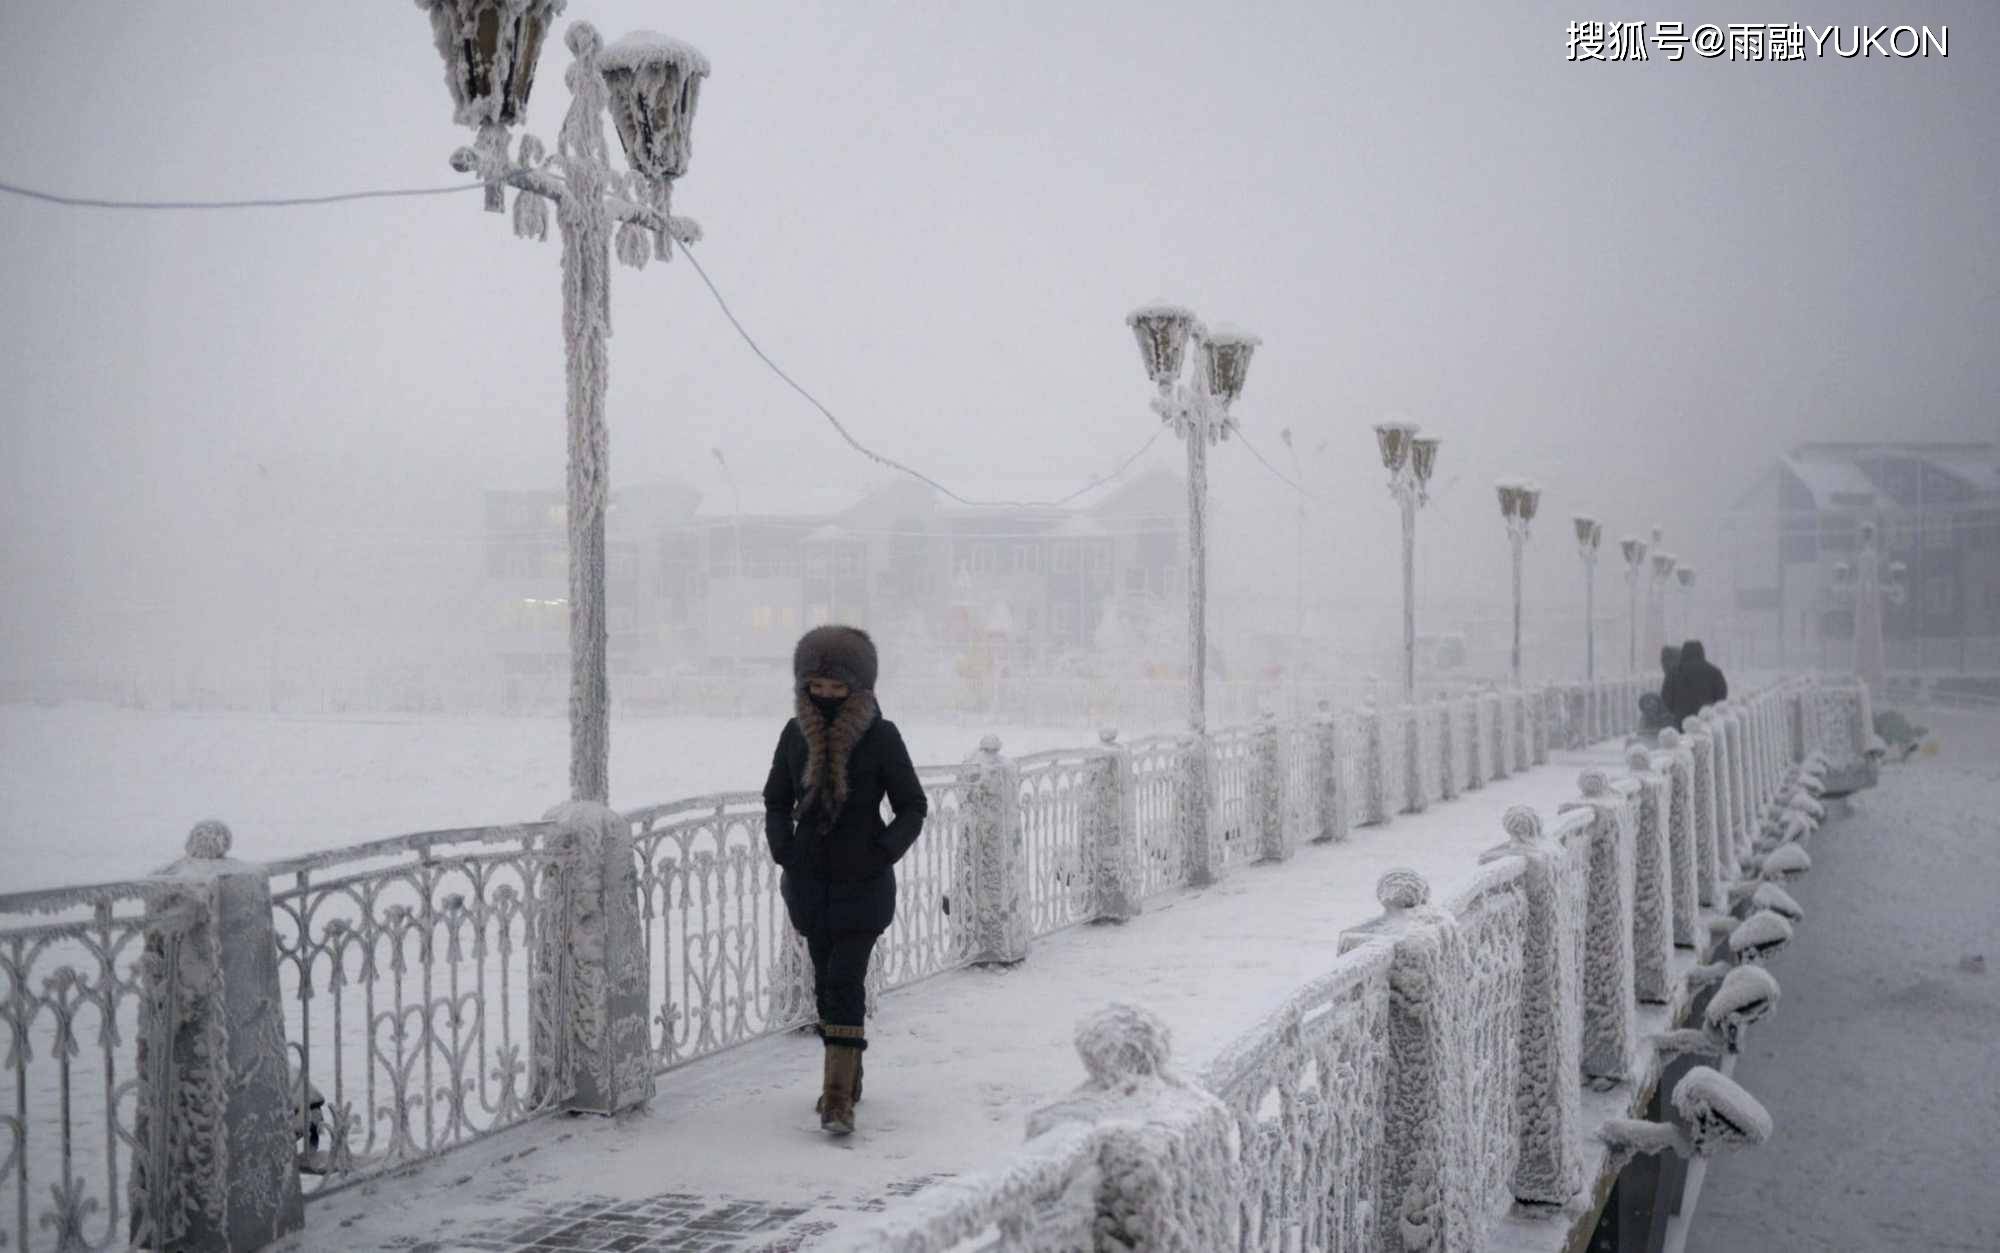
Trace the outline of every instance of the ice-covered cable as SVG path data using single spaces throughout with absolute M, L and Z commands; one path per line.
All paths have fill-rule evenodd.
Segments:
M 755 355 L 780 379 L 823 415 L 847 443 L 859 453 L 885 467 L 917 479 L 954 501 L 967 506 L 1009 508 L 1061 506 L 1119 477 L 1151 447 L 1165 429 L 1162 425 L 1115 469 L 1109 473 L 1090 480 L 1076 490 L 1056 500 L 1040 501 L 1004 500 L 974 500 L 961 495 L 921 472 L 870 449 L 855 438 L 828 407 L 794 379 L 764 351 L 733 312 L 715 283 L 690 249 L 684 245 L 679 248 L 710 292 L 724 316 Z
M 0 192 L 64 206 L 131 210 L 206 210 L 289 207 L 327 204 L 368 199 L 443 195 L 481 189 L 484 185 L 477 182 L 430 188 L 376 189 L 312 196 L 247 198 L 231 200 L 115 200 L 92 197 L 68 196 L 0 181 Z

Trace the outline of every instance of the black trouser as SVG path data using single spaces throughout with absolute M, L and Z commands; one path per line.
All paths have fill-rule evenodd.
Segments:
M 859 1028 L 863 1026 L 866 1006 L 865 980 L 872 951 L 882 933 L 866 931 L 824 931 L 805 936 L 814 968 L 816 1002 L 821 1021 L 826 1024 Z

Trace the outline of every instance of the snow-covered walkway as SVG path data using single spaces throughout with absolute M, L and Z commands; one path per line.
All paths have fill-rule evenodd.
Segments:
M 1337 957 L 1340 932 L 1377 914 L 1374 887 L 1382 871 L 1403 864 L 1423 872 L 1441 897 L 1474 874 L 1478 853 L 1503 841 L 1501 817 L 1509 805 L 1529 804 L 1548 814 L 1577 795 L 1577 772 L 1586 764 L 1616 766 L 1618 754 L 1608 745 L 1585 753 L 1552 753 L 1551 763 L 1386 825 L 1356 829 L 1347 843 L 1306 846 L 1290 863 L 1244 866 L 1216 886 L 1158 896 L 1128 925 L 1078 927 L 1038 941 L 1018 968 L 954 972 L 885 997 L 873 1022 L 859 1134 L 838 1142 L 822 1136 L 811 1108 L 818 1089 L 821 1045 L 803 1033 L 763 1040 L 662 1075 L 651 1109 L 613 1120 L 560 1116 L 448 1155 L 413 1172 L 312 1203 L 299 1249 L 650 1249 L 779 1250 L 808 1247 L 814 1237 L 944 1177 L 991 1165 L 1022 1142 L 1027 1114 L 1065 1094 L 1083 1078 L 1070 1039 L 1079 1017 L 1115 999 L 1143 1004 L 1170 1023 L 1180 1066 L 1190 1073 Z

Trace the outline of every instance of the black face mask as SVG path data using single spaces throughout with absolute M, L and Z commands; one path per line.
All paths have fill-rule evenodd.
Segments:
M 846 697 L 827 697 L 809 694 L 808 699 L 826 721 L 830 723 L 835 720 L 845 701 Z

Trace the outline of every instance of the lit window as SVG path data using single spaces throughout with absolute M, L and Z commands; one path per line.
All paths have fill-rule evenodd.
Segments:
M 761 631 L 768 630 L 771 625 L 772 615 L 771 608 L 767 606 L 757 606 L 752 609 L 751 622 L 752 628 Z
M 798 624 L 798 610 L 796 605 L 787 605 L 782 608 L 781 619 L 782 625 L 787 629 L 795 629 Z

